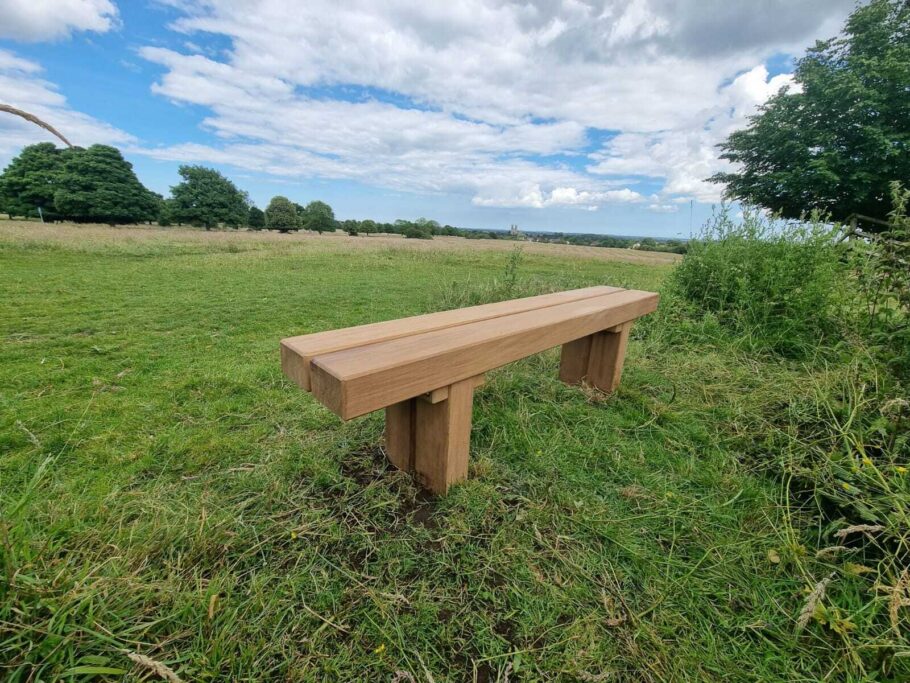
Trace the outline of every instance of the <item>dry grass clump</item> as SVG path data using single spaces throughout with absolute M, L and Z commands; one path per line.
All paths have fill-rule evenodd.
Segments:
M 177 249 L 197 248 L 219 250 L 234 248 L 239 251 L 253 249 L 298 251 L 348 252 L 353 250 L 380 251 L 391 248 L 420 252 L 446 252 L 507 253 L 515 248 L 516 242 L 505 240 L 469 240 L 457 237 L 438 236 L 430 240 L 407 240 L 400 235 L 384 234 L 352 237 L 342 232 L 320 234 L 302 230 L 287 235 L 272 231 L 222 230 L 207 231 L 195 228 L 142 225 L 112 227 L 94 224 L 39 223 L 30 221 L 0 220 L 0 243 L 13 241 L 18 244 L 50 245 L 87 250 L 113 249 L 119 251 L 140 248 L 144 246 Z M 601 261 L 618 261 L 637 264 L 671 265 L 681 258 L 676 254 L 635 250 L 526 242 L 521 244 L 528 254 L 558 258 L 574 258 Z

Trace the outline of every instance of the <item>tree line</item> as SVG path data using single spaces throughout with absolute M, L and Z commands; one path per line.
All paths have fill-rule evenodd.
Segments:
M 295 206 L 293 224 L 283 220 L 278 210 L 264 212 L 253 205 L 248 195 L 217 170 L 201 166 L 181 165 L 178 170 L 181 181 L 173 187 L 167 198 L 146 188 L 118 149 L 105 145 L 59 148 L 50 142 L 26 146 L 0 175 L 0 212 L 8 213 L 11 217 L 40 218 L 49 221 L 95 222 L 114 225 L 157 221 L 162 227 L 176 224 L 203 227 L 252 228 L 309 229 L 321 232 L 336 229 L 332 208 L 323 202 L 315 201 L 305 207 Z M 276 225 L 269 226 L 270 214 Z
M 507 232 L 461 228 L 425 218 L 387 222 L 371 220 L 337 220 L 331 205 L 317 199 L 303 206 L 284 196 L 274 196 L 264 210 L 254 205 L 247 194 L 217 170 L 197 165 L 181 165 L 178 170 L 181 181 L 172 188 L 168 198 L 145 188 L 119 150 L 107 145 L 60 148 L 49 142 L 26 146 L 0 175 L 0 211 L 13 217 L 40 218 L 46 221 L 107 223 L 111 225 L 156 222 L 161 226 L 188 225 L 210 229 L 220 227 L 276 230 L 284 233 L 307 230 L 323 233 L 340 229 L 354 236 L 381 233 L 399 234 L 411 239 L 431 239 L 435 236 L 456 236 L 471 239 L 513 239 Z M 561 233 L 525 234 L 524 239 L 594 246 L 633 247 L 653 250 L 684 251 L 684 244 L 659 241 L 649 238 L 640 240 L 599 235 L 565 235 Z
M 178 171 L 181 181 L 173 187 L 167 198 L 146 188 L 118 149 L 106 145 L 60 148 L 49 142 L 26 146 L 0 175 L 0 212 L 15 217 L 60 221 L 106 223 L 110 225 L 157 222 L 160 226 L 188 225 L 210 229 L 218 227 L 278 230 L 285 233 L 300 230 L 330 232 L 341 229 L 352 235 L 379 233 L 398 233 L 410 238 L 429 239 L 436 235 L 464 236 L 473 232 L 424 218 L 386 223 L 369 220 L 337 220 L 331 205 L 317 199 L 303 206 L 283 196 L 273 197 L 264 211 L 254 205 L 247 194 L 217 170 L 197 165 L 181 165 Z

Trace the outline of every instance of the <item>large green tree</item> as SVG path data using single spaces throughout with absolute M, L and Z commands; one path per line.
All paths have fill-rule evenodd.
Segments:
M 54 195 L 59 187 L 60 179 L 66 159 L 79 150 L 61 149 L 49 142 L 26 146 L 10 163 L 0 176 L 0 207 L 12 216 L 37 216 L 39 207 L 46 218 L 56 218 Z
M 297 211 L 294 203 L 285 197 L 281 196 L 275 196 L 271 200 L 265 211 L 266 228 L 287 232 L 299 230 Z
M 735 132 L 721 145 L 722 157 L 738 164 L 740 170 L 715 175 L 710 180 L 725 184 L 727 196 L 771 209 L 791 219 L 816 209 L 841 222 L 858 215 L 865 228 L 876 230 L 876 221 L 863 221 L 863 216 L 884 222 L 890 210 L 890 181 L 910 179 L 910 3 L 905 0 L 874 0 L 856 9 L 849 18 L 841 36 L 817 43 L 798 63 L 794 78 L 801 88 L 782 91 L 770 99 L 751 120 L 748 128 Z
M 259 230 L 265 228 L 265 216 L 262 210 L 255 206 L 250 206 L 247 221 L 247 225 L 250 229 Z
M 200 166 L 183 165 L 178 169 L 183 181 L 172 188 L 173 210 L 173 221 L 203 226 L 208 230 L 221 224 L 231 227 L 238 227 L 246 223 L 248 215 L 248 201 L 246 195 L 237 188 L 234 183 L 216 170 Z
M 311 202 L 304 208 L 303 219 L 304 227 L 308 230 L 316 231 L 320 233 L 328 231 L 333 231 L 337 228 L 333 210 L 330 205 L 324 202 L 316 200 Z
M 111 224 L 119 224 L 153 220 L 157 218 L 160 206 L 160 197 L 143 186 L 134 173 L 131 165 L 116 148 L 104 145 L 93 145 L 86 149 L 74 149 L 67 153 L 54 195 L 54 202 L 57 212 L 65 218 L 79 222 L 103 222 Z

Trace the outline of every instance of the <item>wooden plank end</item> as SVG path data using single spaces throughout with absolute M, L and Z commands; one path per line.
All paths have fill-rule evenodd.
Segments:
M 316 399 L 345 421 L 364 413 L 351 414 L 346 398 L 346 389 L 343 383 L 319 365 L 317 361 L 312 361 L 310 369 L 310 389 Z
M 309 362 L 306 358 L 301 356 L 290 344 L 286 343 L 289 340 L 282 340 L 280 344 L 281 367 L 284 374 L 306 391 L 311 391 L 310 383 Z

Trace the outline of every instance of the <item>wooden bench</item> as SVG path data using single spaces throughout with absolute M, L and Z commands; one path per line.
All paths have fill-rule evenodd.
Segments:
M 489 370 L 562 344 L 559 378 L 570 385 L 584 382 L 608 393 L 619 385 L 630 328 L 634 320 L 657 309 L 658 295 L 650 292 L 598 286 L 287 338 L 281 341 L 281 360 L 284 373 L 345 421 L 384 408 L 386 412 L 386 452 L 397 468 L 414 473 L 421 485 L 436 493 L 445 493 L 450 485 L 467 477 L 473 393 Z

